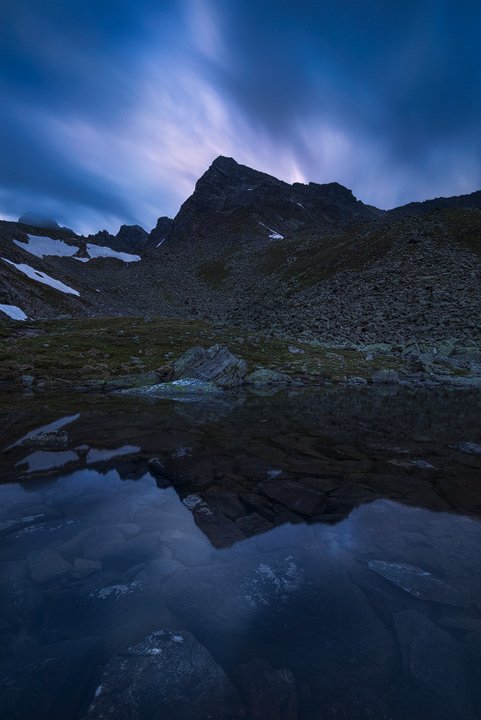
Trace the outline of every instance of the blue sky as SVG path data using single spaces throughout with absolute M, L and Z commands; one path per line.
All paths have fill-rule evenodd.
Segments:
M 416 0 L 163 0 L 1 0 L 0 17 L 0 217 L 15 218 L 27 209 L 49 214 L 80 231 L 116 230 L 122 221 L 152 227 L 158 215 L 174 215 L 216 155 L 223 154 L 288 181 L 342 182 L 364 201 L 386 208 L 427 197 L 465 193 L 481 188 L 481 3 L 473 1 Z

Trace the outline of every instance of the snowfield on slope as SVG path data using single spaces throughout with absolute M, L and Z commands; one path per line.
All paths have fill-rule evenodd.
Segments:
M 106 246 L 99 246 L 88 242 L 86 246 L 88 255 L 92 258 L 109 257 L 118 259 L 124 262 L 136 262 L 142 260 L 139 255 L 116 251 Z
M 79 246 L 69 245 L 61 240 L 56 240 L 47 236 L 37 236 L 29 234 L 27 243 L 17 240 L 12 241 L 20 248 L 37 257 L 42 258 L 46 256 L 71 257 L 79 251 Z
M 5 258 L 2 258 L 3 261 L 14 267 L 25 275 L 31 279 L 43 284 L 47 285 L 57 290 L 66 294 L 71 294 L 76 296 L 80 296 L 80 293 L 76 290 L 68 286 L 43 272 L 36 270 L 28 265 L 23 263 L 17 264 Z
M 5 304 L 0 304 L 0 311 L 6 314 L 10 318 L 15 320 L 24 321 L 27 319 L 27 315 L 18 306 Z
M 106 246 L 100 246 L 87 242 L 86 247 L 88 257 L 74 257 L 79 251 L 81 247 L 74 245 L 70 245 L 61 240 L 57 240 L 47 236 L 37 236 L 28 234 L 28 240 L 26 243 L 19 240 L 13 240 L 15 245 L 29 253 L 39 258 L 48 256 L 67 257 L 71 257 L 82 262 L 87 262 L 91 259 L 98 258 L 112 258 L 120 260 L 126 263 L 141 261 L 140 255 L 116 251 Z
M 269 230 L 269 238 L 272 239 L 279 240 L 284 239 L 284 236 L 275 230 L 274 230 L 263 223 L 259 221 L 259 224 L 268 230 Z

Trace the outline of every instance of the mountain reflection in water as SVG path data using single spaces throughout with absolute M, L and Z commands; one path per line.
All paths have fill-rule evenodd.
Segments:
M 213 406 L 81 398 L 30 400 L 6 409 L 0 493 L 0 638 L 0 719 L 165 718 L 380 719 L 479 718 L 481 705 L 481 523 L 481 462 L 478 454 L 480 394 L 432 390 L 333 388 L 314 394 L 238 397 Z

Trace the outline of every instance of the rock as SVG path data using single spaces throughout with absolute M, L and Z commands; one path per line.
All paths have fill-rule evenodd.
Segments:
M 196 567 L 176 574 L 164 583 L 163 589 L 166 605 L 197 635 L 204 637 L 211 635 L 243 638 L 241 646 L 251 647 L 250 643 L 272 649 L 267 659 L 278 667 L 286 667 L 304 677 L 307 669 L 314 675 L 320 693 L 344 692 L 354 684 L 363 684 L 388 675 L 397 663 L 390 634 L 371 609 L 365 596 L 351 580 L 337 559 L 316 552 L 316 562 L 300 553 L 288 554 L 284 549 L 244 559 L 235 559 L 222 566 Z
M 460 711 L 464 709 L 469 671 L 467 657 L 462 646 L 447 633 L 436 626 L 415 610 L 405 610 L 394 615 L 396 633 L 401 650 L 402 660 L 405 673 L 424 690 L 440 698 L 453 709 Z
M 182 400 L 190 400 L 201 399 L 206 396 L 213 397 L 217 397 L 222 396 L 223 390 L 213 383 L 195 379 L 186 378 L 169 382 L 118 391 L 121 395 L 129 395 L 155 398 L 156 397 L 161 397 Z
M 460 631 L 469 632 L 481 633 L 481 619 L 470 617 L 458 617 L 448 617 L 440 619 L 440 624 L 449 629 L 460 630 Z
M 32 645 L 26 650 L 7 659 L 0 668 L 0 695 L 2 699 L 0 707 L 0 720 L 39 720 L 44 717 L 50 720 L 65 720 L 69 718 L 77 717 L 78 708 L 84 695 L 88 690 L 97 658 L 98 639 L 89 637 L 80 639 L 39 646 Z
M 469 592 L 463 588 L 455 587 L 437 578 L 427 571 L 409 564 L 379 561 L 370 561 L 368 564 L 369 568 L 390 582 L 417 598 L 429 601 L 460 607 L 469 607 L 471 603 Z
M 168 236 L 172 228 L 173 223 L 173 219 L 163 216 L 158 218 L 155 228 L 151 231 L 150 236 L 150 240 L 151 244 L 153 244 L 155 248 L 160 247 Z
M 365 378 L 354 376 L 352 376 L 347 379 L 348 384 L 353 385 L 362 385 L 367 384 L 367 380 Z
M 35 582 L 40 583 L 56 579 L 68 573 L 72 570 L 72 565 L 62 557 L 59 553 L 52 550 L 47 549 L 45 550 L 37 550 L 30 553 L 27 557 L 30 569 L 32 580 Z
M 92 560 L 102 560 L 108 557 L 121 555 L 125 547 L 125 540 L 123 535 L 117 526 L 97 526 L 89 531 L 83 544 L 83 554 L 85 558 Z
M 102 564 L 98 561 L 81 558 L 76 558 L 74 561 L 73 572 L 73 576 L 77 579 L 83 579 L 98 571 L 102 570 Z
M 298 719 L 298 705 L 295 681 L 292 672 L 286 669 L 274 670 L 268 661 L 256 658 L 246 665 L 241 665 L 239 669 L 240 686 L 250 720 L 294 720 Z
M 473 375 L 465 376 L 454 376 L 456 375 L 448 376 L 445 375 L 437 377 L 438 381 L 446 383 L 450 385 L 473 388 L 481 388 L 481 377 Z
M 287 385 L 291 383 L 291 379 L 289 375 L 265 368 L 259 368 L 248 375 L 245 379 L 246 384 L 255 386 L 276 385 Z
M 149 635 L 143 641 L 112 658 L 105 668 L 96 690 L 94 698 L 83 720 L 133 720 L 138 717 L 144 720 L 203 720 L 208 717 L 214 720 L 244 717 L 244 709 L 238 694 L 220 666 L 216 664 L 207 650 L 186 630 L 175 632 L 160 630 Z
M 22 384 L 26 389 L 30 389 L 33 387 L 35 380 L 34 376 L 27 374 L 23 374 L 25 375 L 21 375 L 20 379 Z
M 476 443 L 467 441 L 460 441 L 462 442 L 455 443 L 452 447 L 460 452 L 468 454 L 481 454 L 481 444 Z
M 140 388 L 158 383 L 161 378 L 158 372 L 154 370 L 150 370 L 145 372 L 122 375 L 106 380 L 87 380 L 76 388 L 78 390 L 103 390 L 107 391 L 128 389 L 133 388 Z M 134 366 L 136 363 L 133 360 Z
M 20 629 L 30 624 L 38 612 L 38 608 L 41 601 L 41 592 L 30 582 L 22 577 L 9 574 L 8 582 L 2 581 L 0 588 L 0 616 Z
M 371 377 L 371 381 L 376 384 L 394 384 L 400 381 L 399 375 L 396 370 L 388 369 L 381 369 L 373 373 Z
M 190 378 L 206 382 L 213 383 L 218 387 L 229 388 L 238 386 L 242 384 L 247 372 L 247 366 L 244 360 L 233 355 L 226 346 L 217 344 L 207 349 L 200 347 L 195 347 L 191 349 L 174 362 L 173 366 L 175 379 Z

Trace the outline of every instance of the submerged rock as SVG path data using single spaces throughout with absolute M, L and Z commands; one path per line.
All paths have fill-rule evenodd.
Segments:
M 0 720 L 38 720 L 43 717 L 52 720 L 63 720 L 77 716 L 78 708 L 84 694 L 88 689 L 98 656 L 98 639 L 86 637 L 78 639 L 38 646 L 31 644 L 27 648 L 6 661 L 0 667 L 0 695 L 2 699 L 0 707 Z
M 67 561 L 57 552 L 49 549 L 39 550 L 31 552 L 28 556 L 28 563 L 30 568 L 31 576 L 34 582 L 40 583 L 56 579 L 70 572 L 72 568 L 71 564 Z
M 141 642 L 114 656 L 105 668 L 91 705 L 83 720 L 132 720 L 137 717 L 146 720 L 200 720 L 206 718 L 214 720 L 244 717 L 244 710 L 237 692 L 221 668 L 213 659 L 207 650 L 187 631 L 172 632 L 161 630 L 150 634 Z
M 264 659 L 256 658 L 245 665 L 241 665 L 239 671 L 241 688 L 248 710 L 248 717 L 252 720 L 264 720 L 268 718 L 272 720 L 298 720 L 298 702 L 294 674 L 289 670 L 284 668 L 279 670 L 275 669 Z
M 469 607 L 471 602 L 469 592 L 463 588 L 456 588 L 437 578 L 427 571 L 409 564 L 392 562 L 376 561 L 370 561 L 368 564 L 369 568 L 390 582 L 417 598 L 429 601 L 460 607 Z
M 469 677 L 468 662 L 464 649 L 453 637 L 433 624 L 423 615 L 414 610 L 405 610 L 394 615 L 396 633 L 401 650 L 404 671 L 424 690 L 440 698 L 454 710 L 460 711 L 465 708 L 467 683 Z
M 247 373 L 247 366 L 244 360 L 232 354 L 226 346 L 218 344 L 209 348 L 195 347 L 189 350 L 174 362 L 173 368 L 174 378 L 178 380 L 185 378 L 190 378 L 214 384 L 219 387 L 229 388 L 238 386 L 242 384 Z

